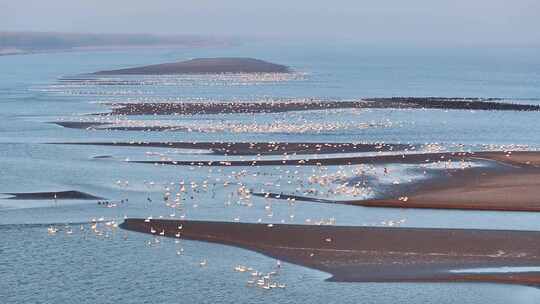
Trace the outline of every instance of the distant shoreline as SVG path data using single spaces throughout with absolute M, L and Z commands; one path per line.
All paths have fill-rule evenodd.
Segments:
M 168 48 L 229 46 L 238 43 L 231 39 L 192 35 L 163 35 L 141 34 L 105 34 L 83 33 L 38 32 L 4 32 L 0 31 L 0 56 L 24 55 L 45 53 L 64 52 L 111 50 L 138 48 Z
M 115 45 L 107 46 L 99 46 L 77 47 L 62 49 L 49 49 L 29 50 L 25 50 L 19 49 L 12 51 L 8 51 L 5 49 L 0 48 L 0 56 L 32 55 L 37 54 L 46 54 L 65 53 L 88 52 L 106 52 L 134 50 L 143 50 L 176 49 L 207 47 L 205 46 L 195 46 L 183 45 L 180 44 L 176 45 L 152 45 L 114 46 Z

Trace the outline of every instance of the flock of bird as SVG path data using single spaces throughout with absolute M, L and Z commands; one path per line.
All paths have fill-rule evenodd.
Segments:
M 196 209 L 205 202 L 218 202 L 229 208 L 254 208 L 254 213 L 239 212 L 239 214 L 256 214 L 255 218 L 243 218 L 238 214 L 227 220 L 237 222 L 253 220 L 271 226 L 275 223 L 302 223 L 314 225 L 335 225 L 337 220 L 334 216 L 318 218 L 309 217 L 301 219 L 297 216 L 295 206 L 299 203 L 294 196 L 333 200 L 362 200 L 372 198 L 379 194 L 377 186 L 384 184 L 395 186 L 413 181 L 405 166 L 387 166 L 364 164 L 359 165 L 325 166 L 280 165 L 263 168 L 254 165 L 246 167 L 207 167 L 195 164 L 182 167 L 178 175 L 190 171 L 180 180 L 169 182 L 119 180 L 114 183 L 124 197 L 119 200 L 98 200 L 97 206 L 109 208 L 120 208 L 127 212 L 132 205 L 142 206 L 152 213 L 166 211 L 157 218 L 188 219 L 188 210 Z M 257 122 L 252 115 L 247 118 L 212 120 L 180 119 L 173 114 L 165 120 L 151 119 L 129 119 L 122 113 L 114 114 L 114 107 L 123 107 L 118 102 L 104 102 L 108 106 L 114 106 L 112 115 L 89 116 L 80 120 L 82 126 L 95 130 L 172 131 L 228 134 L 266 134 L 270 133 L 291 134 L 334 134 L 342 131 L 394 127 L 401 123 L 385 119 L 378 121 L 343 121 L 314 118 L 307 119 L 302 114 L 288 113 L 282 118 L 275 119 L 263 117 Z M 166 77 L 159 77 L 135 83 L 114 79 L 95 79 L 76 81 L 67 81 L 49 89 L 66 94 L 104 96 L 111 98 L 118 96 L 124 101 L 126 96 L 137 96 L 138 101 L 145 96 L 153 96 L 153 92 L 143 90 L 141 86 L 154 85 L 203 85 L 240 85 L 291 80 L 292 75 L 252 75 L 219 76 L 201 79 L 195 75 L 182 79 Z M 286 284 L 277 281 L 284 268 L 279 260 L 271 272 L 261 272 L 251 267 L 240 265 L 233 266 L 233 271 L 249 275 L 245 285 L 266 290 L 286 288 Z M 118 218 L 108 219 L 101 216 L 90 219 L 88 224 L 79 225 L 79 233 L 84 239 L 92 236 L 102 239 L 128 239 L 128 233 L 118 229 Z M 166 231 L 152 228 L 150 238 L 144 241 L 147 248 L 161 247 L 164 242 L 174 242 L 174 254 L 182 257 L 186 254 L 182 239 L 182 226 L 178 225 L 178 230 L 172 239 L 166 237 Z M 450 159 L 441 159 L 418 165 L 426 176 L 429 169 L 469 168 L 475 164 L 465 161 L 457 162 Z M 66 235 L 71 236 L 78 230 L 70 225 L 51 225 L 46 230 L 50 236 Z M 150 159 L 174 160 L 176 148 L 169 148 L 167 152 L 149 151 L 144 155 Z M 146 198 L 139 197 L 130 201 L 127 197 L 131 187 L 135 188 L 142 183 L 146 189 Z M 384 219 L 374 224 L 392 227 L 406 224 L 407 218 Z M 439 143 L 424 144 L 422 152 L 438 152 L 444 149 Z M 143 101 L 150 112 L 165 108 L 168 104 L 152 103 Z M 286 204 L 286 214 L 275 212 L 275 204 Z M 296 157 L 295 153 L 283 152 L 278 158 L 286 160 Z M 199 267 L 210 267 L 209 259 L 203 258 L 198 263 Z M 253 155 L 255 161 L 270 157 L 262 152 Z M 106 90 L 101 88 L 113 84 L 115 89 L 121 85 L 130 87 L 122 89 Z M 398 199 L 406 205 L 410 197 L 403 195 Z M 154 219 L 150 214 L 144 221 L 149 223 Z M 254 192 L 264 194 L 263 198 L 254 196 Z M 278 201 L 281 195 L 287 195 L 286 200 Z M 293 102 L 310 102 L 313 100 L 297 100 Z M 227 106 L 235 110 L 235 102 Z M 355 112 L 347 108 L 347 113 Z M 189 118 L 197 114 L 183 116 Z M 326 241 L 333 241 L 330 236 Z M 160 197 L 156 199 L 156 191 Z
M 255 221 L 261 223 L 296 223 L 300 220 L 295 215 L 295 207 L 298 202 L 292 195 L 333 200 L 361 200 L 373 197 L 377 194 L 377 185 L 386 182 L 393 186 L 414 181 L 412 177 L 407 175 L 407 165 L 394 166 L 366 164 L 357 165 L 329 166 L 320 165 L 312 166 L 297 166 L 241 167 L 207 167 L 195 165 L 185 166 L 183 170 L 196 171 L 189 174 L 190 178 L 174 182 L 138 181 L 117 180 L 114 184 L 124 197 L 118 200 L 101 199 L 97 201 L 97 205 L 109 208 L 124 208 L 121 212 L 128 211 L 132 204 L 143 206 L 150 212 L 167 210 L 164 215 L 159 215 L 158 218 L 169 218 L 188 219 L 187 211 L 198 208 L 202 203 L 221 201 L 225 207 L 255 208 L 256 212 L 263 210 L 263 215 Z M 84 238 L 91 236 L 104 239 L 114 239 L 118 234 L 126 241 L 129 234 L 119 232 L 117 218 L 111 219 L 97 217 L 91 219 L 89 224 L 80 224 L 79 231 Z M 286 284 L 276 281 L 283 266 L 277 261 L 276 270 L 264 273 L 243 265 L 236 265 L 233 271 L 250 274 L 245 285 L 264 289 L 285 288 Z M 424 175 L 428 169 L 469 168 L 477 164 L 467 161 L 442 158 L 416 166 L 424 169 Z M 152 228 L 150 232 L 152 236 L 144 242 L 148 248 L 159 247 L 167 240 L 165 231 Z M 46 230 L 51 237 L 59 234 L 72 235 L 77 231 L 70 225 L 52 225 Z M 178 231 L 173 238 L 175 255 L 182 256 L 186 254 L 182 242 L 182 226 L 178 225 Z M 133 200 L 128 206 L 130 187 L 138 187 L 142 184 L 146 190 L 146 199 Z M 315 219 L 306 217 L 302 222 L 312 225 L 336 225 L 336 217 Z M 384 219 L 376 225 L 394 227 L 406 224 L 407 218 Z M 286 204 L 288 216 L 278 218 L 274 212 L 275 204 Z M 211 264 L 206 258 L 197 263 L 199 267 L 207 267 Z M 432 150 L 440 150 L 440 145 L 432 145 L 425 148 Z M 398 198 L 406 205 L 409 198 L 405 195 Z M 239 222 L 245 220 L 236 215 L 230 221 Z M 253 192 L 264 193 L 262 197 L 253 196 Z M 279 203 L 280 195 L 289 196 Z M 151 223 L 153 216 L 148 216 L 145 221 Z M 288 158 L 289 154 L 285 152 L 281 157 Z M 247 221 L 254 220 L 248 217 Z M 332 241 L 330 236 L 327 241 Z
M 255 198 L 252 192 L 271 193 L 285 193 L 315 197 L 360 199 L 373 195 L 374 191 L 368 178 L 351 183 L 351 179 L 363 176 L 382 174 L 382 168 L 371 165 L 359 165 L 355 166 L 299 166 L 295 167 L 277 166 L 262 170 L 258 168 L 223 168 L 191 166 L 185 170 L 199 170 L 192 174 L 193 179 L 167 183 L 151 181 L 131 182 L 122 179 L 114 182 L 119 192 L 127 197 L 117 200 L 98 199 L 97 205 L 109 208 L 122 208 L 121 212 L 128 212 L 131 205 L 144 206 L 150 213 L 159 210 L 169 210 L 162 215 L 157 218 L 170 218 L 187 219 L 187 210 L 198 208 L 201 203 L 212 201 L 222 201 L 225 207 L 235 206 L 263 210 L 264 217 L 258 217 L 257 222 L 278 222 L 282 223 L 297 222 L 295 211 L 296 200 L 292 198 L 285 199 L 288 215 L 280 219 L 275 219 L 274 206 L 277 201 L 267 195 L 262 198 Z M 127 232 L 121 233 L 118 227 L 118 220 L 97 217 L 91 219 L 89 224 L 80 224 L 79 233 L 85 238 L 92 236 L 105 239 L 114 239 L 118 234 L 125 240 L 129 239 Z M 263 273 L 241 264 L 233 268 L 237 272 L 250 274 L 246 285 L 264 289 L 285 288 L 286 285 L 275 280 L 282 269 L 281 262 L 277 262 L 275 271 Z M 147 247 L 160 247 L 166 238 L 165 231 L 151 228 L 152 237 L 144 242 Z M 75 230 L 71 225 L 52 225 L 46 230 L 49 235 L 54 236 L 59 234 L 72 235 Z M 146 198 L 130 202 L 127 196 L 131 186 L 139 187 L 141 183 L 146 190 Z M 180 225 L 173 241 L 175 254 L 181 256 L 185 254 L 182 244 L 182 226 Z M 335 225 L 337 220 L 333 217 L 316 219 L 306 218 L 303 223 L 314 225 Z M 381 225 L 396 226 L 404 223 L 406 219 L 390 219 L 380 223 Z M 208 259 L 202 259 L 199 263 L 199 267 L 209 267 Z M 391 175 L 392 170 L 385 168 L 383 175 Z M 240 216 L 235 216 L 231 221 L 241 222 Z M 144 220 L 149 223 L 153 220 L 153 216 L 149 216 Z M 155 197 L 158 192 L 159 198 Z

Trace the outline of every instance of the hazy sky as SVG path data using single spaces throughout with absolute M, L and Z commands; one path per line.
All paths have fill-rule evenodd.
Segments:
M 305 0 L 80 0 L 0 0 L 0 30 L 5 31 L 113 32 L 118 33 L 195 34 L 216 35 L 330 39 L 378 44 L 398 44 L 503 45 L 540 45 L 540 0 L 341 0 L 327 1 Z

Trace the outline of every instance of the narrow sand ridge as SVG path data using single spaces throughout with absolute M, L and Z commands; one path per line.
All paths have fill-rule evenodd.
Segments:
M 129 161 L 136 163 L 146 163 L 162 165 L 179 165 L 183 166 L 187 165 L 206 166 L 277 166 L 282 165 L 299 166 L 331 166 L 342 165 L 375 164 L 424 164 L 432 162 L 445 161 L 468 161 L 481 160 L 494 161 L 512 166 L 522 166 L 528 168 L 536 168 L 540 167 L 540 152 L 532 151 L 520 151 L 514 152 L 509 156 L 508 152 L 500 151 L 490 151 L 488 152 L 455 152 L 421 153 L 412 153 L 385 155 L 369 156 L 338 157 L 318 158 L 293 159 L 273 160 L 251 160 L 229 161 L 192 161 L 170 160 L 144 161 Z
M 185 127 L 179 126 L 127 126 L 117 125 L 113 122 L 107 122 L 85 121 L 60 121 L 58 122 L 49 122 L 66 128 L 75 129 L 79 129 L 99 131 L 188 131 L 189 129 Z
M 60 200 L 64 199 L 85 200 L 103 199 L 100 197 L 96 196 L 82 192 L 78 191 L 61 191 L 57 192 L 40 192 L 18 193 L 2 193 L 6 195 L 12 195 L 7 199 L 22 200 L 49 200 L 56 199 Z
M 211 74 L 234 73 L 291 73 L 290 69 L 286 66 L 272 63 L 261 60 L 250 58 L 220 57 L 222 58 L 199 58 L 180 62 L 159 64 L 130 68 L 113 70 L 101 71 L 94 73 L 96 75 L 164 75 L 187 74 Z
M 80 121 L 60 121 L 56 122 L 49 122 L 66 128 L 81 129 L 91 129 L 96 127 L 105 125 L 109 125 L 109 123 L 100 122 Z
M 526 231 L 458 229 L 394 228 L 274 224 L 274 225 L 221 222 L 162 220 L 127 219 L 120 227 L 126 229 L 150 234 L 152 229 L 163 232 L 165 236 L 174 237 L 178 232 L 183 239 L 204 241 L 235 246 L 255 251 L 281 260 L 327 272 L 332 275 L 331 281 L 346 282 L 491 282 L 540 286 L 540 272 L 472 273 L 455 273 L 450 271 L 463 269 L 497 267 L 531 267 L 540 266 L 540 232 Z
M 281 165 L 300 166 L 327 166 L 346 165 L 369 164 L 386 164 L 390 163 L 403 164 L 424 164 L 429 162 L 446 161 L 450 160 L 455 161 L 467 160 L 487 157 L 487 158 L 500 154 L 504 155 L 504 152 L 447 152 L 443 153 L 416 153 L 387 155 L 369 156 L 341 157 L 315 158 L 272 160 L 250 160 L 228 161 L 191 161 L 171 160 L 149 161 L 130 161 L 137 163 L 145 163 L 163 165 L 189 165 L 204 166 L 277 166 Z
M 220 155 L 281 155 L 285 153 L 290 154 L 321 154 L 344 153 L 377 152 L 401 151 L 409 149 L 416 149 L 417 145 L 376 143 L 327 143 L 307 142 L 303 143 L 293 142 L 272 142 L 268 143 L 262 142 L 254 142 L 250 143 L 242 142 L 65 142 L 61 143 L 49 143 L 53 144 L 80 145 L 114 146 L 129 147 L 153 147 L 164 148 L 187 149 L 198 149 L 211 150 L 213 154 Z
M 296 111 L 340 109 L 445 109 L 468 110 L 491 110 L 514 111 L 540 111 L 540 105 L 519 104 L 502 102 L 497 99 L 463 98 L 423 97 L 395 97 L 391 98 L 371 98 L 352 101 L 287 101 L 265 102 L 200 102 L 178 103 L 111 103 L 112 113 L 104 113 L 108 115 L 173 115 L 178 114 L 183 115 L 206 114 L 243 113 L 274 113 Z

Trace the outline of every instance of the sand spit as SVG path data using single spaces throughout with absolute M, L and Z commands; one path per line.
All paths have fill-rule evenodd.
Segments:
M 51 200 L 56 199 L 61 200 L 65 199 L 84 200 L 88 200 L 103 199 L 100 197 L 96 196 L 86 193 L 78 191 L 60 191 L 58 192 L 40 192 L 18 193 L 2 193 L 8 195 L 12 195 L 7 199 L 24 200 Z
M 164 236 L 173 237 L 180 232 L 180 238 L 203 241 L 235 246 L 259 252 L 274 258 L 331 273 L 330 281 L 345 282 L 490 282 L 539 286 L 540 282 L 540 272 L 470 273 L 456 273 L 450 271 L 475 268 L 540 266 L 540 232 L 524 231 L 457 229 L 397 228 L 271 224 L 258 224 L 219 222 L 169 220 L 148 220 L 135 218 L 126 220 L 120 227 L 130 230 L 151 234 L 151 231 L 161 232 Z
M 229 161 L 192 161 L 170 160 L 142 161 L 131 161 L 138 163 L 147 163 L 161 165 L 181 165 L 188 166 L 192 165 L 201 166 L 277 166 L 281 165 L 298 166 L 335 166 L 339 165 L 378 164 L 386 164 L 390 163 L 399 164 L 423 164 L 431 162 L 444 161 L 462 161 L 478 159 L 488 159 L 496 156 L 505 155 L 505 152 L 445 152 L 441 153 L 414 153 L 372 156 L 338 157 L 318 158 L 293 159 L 273 160 L 251 160 Z M 530 153 L 528 152 L 517 152 L 520 153 Z
M 60 121 L 56 122 L 49 122 L 66 128 L 81 129 L 92 129 L 99 126 L 108 125 L 109 123 L 102 122 L 82 121 Z
M 50 143 L 54 144 L 85 145 L 108 146 L 131 147 L 152 147 L 182 149 L 200 149 L 211 150 L 213 154 L 220 155 L 281 155 L 285 153 L 290 154 L 321 154 L 344 153 L 379 152 L 401 151 L 409 149 L 416 149 L 416 145 L 381 143 L 327 143 L 307 142 L 303 143 L 297 142 L 272 142 L 268 143 L 262 142 L 254 142 L 250 143 L 244 142 L 72 142 L 66 142 L 62 143 Z
M 137 163 L 147 163 L 160 165 L 207 166 L 277 166 L 281 165 L 298 166 L 335 166 L 339 165 L 378 164 L 424 164 L 432 162 L 463 161 L 485 160 L 503 163 L 513 166 L 521 166 L 529 168 L 533 168 L 540 167 L 540 152 L 532 151 L 520 151 L 514 152 L 496 151 L 490 151 L 488 152 L 455 152 L 421 153 L 410 153 L 372 156 L 338 157 L 295 159 L 271 160 L 252 160 L 230 161 L 192 161 L 170 160 L 142 161 L 130 161 Z
M 80 129 L 96 131 L 159 131 L 188 131 L 188 128 L 180 126 L 130 126 L 118 125 L 114 122 L 107 122 L 85 121 L 61 121 L 57 122 L 50 122 L 52 123 L 66 128 L 75 129 Z

